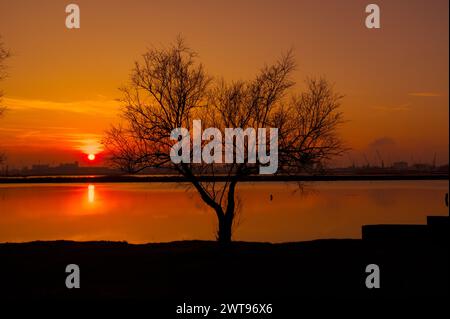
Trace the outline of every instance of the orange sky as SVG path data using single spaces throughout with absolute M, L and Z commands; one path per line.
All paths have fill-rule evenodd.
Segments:
M 295 50 L 298 66 L 295 76 L 300 91 L 305 76 L 325 75 L 345 97 L 343 109 L 347 121 L 342 132 L 343 138 L 353 150 L 343 161 L 355 160 L 357 164 L 364 164 L 363 153 L 375 164 L 377 149 L 386 163 L 399 160 L 431 162 L 436 151 L 438 164 L 448 162 L 448 93 L 449 21 L 447 0 L 419 1 L 376 1 L 381 9 L 381 30 L 367 30 L 364 24 L 365 7 L 370 1 L 231 0 L 223 1 L 192 0 L 112 1 L 55 1 L 0 0 L 0 34 L 14 55 L 8 62 L 10 76 L 0 84 L 8 111 L 0 121 L 0 148 L 7 153 L 9 165 L 17 167 L 39 162 L 52 164 L 83 159 L 83 153 L 89 148 L 96 148 L 104 130 L 117 119 L 119 108 L 114 100 L 121 96 L 117 88 L 126 83 L 134 60 L 151 45 L 167 44 L 180 32 L 199 54 L 202 61 L 211 74 L 231 79 L 249 78 L 265 63 L 269 63 L 292 46 Z M 79 4 L 81 12 L 81 30 L 68 30 L 65 26 L 65 6 L 71 2 Z

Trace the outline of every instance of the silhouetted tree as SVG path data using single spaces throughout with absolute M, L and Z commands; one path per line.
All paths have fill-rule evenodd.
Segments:
M 114 126 L 107 132 L 104 143 L 113 163 L 129 173 L 135 173 L 150 167 L 162 167 L 171 168 L 186 178 L 197 191 L 204 202 L 213 209 L 218 219 L 217 239 L 224 244 L 231 241 L 237 206 L 236 187 L 246 176 L 257 173 L 261 164 L 257 157 L 256 163 L 248 163 L 249 142 L 246 138 L 244 145 L 234 142 L 231 146 L 222 141 L 224 153 L 227 147 L 232 147 L 235 154 L 242 151 L 245 156 L 245 163 L 221 164 L 192 163 L 193 148 L 192 141 L 190 151 L 191 162 L 175 164 L 171 161 L 170 150 L 174 142 L 170 137 L 171 131 L 182 126 L 192 132 L 193 120 L 201 119 L 203 128 L 217 127 L 224 137 L 225 128 L 278 128 L 278 147 L 279 173 L 290 174 L 302 171 L 315 171 L 323 166 L 324 162 L 334 156 L 342 153 L 343 147 L 335 129 L 342 123 L 342 115 L 339 111 L 341 96 L 335 92 L 325 79 L 311 79 L 306 81 L 307 87 L 304 93 L 288 97 L 287 93 L 295 84 L 290 77 L 295 65 L 292 52 L 288 52 L 273 64 L 263 67 L 253 80 L 227 83 L 224 79 L 214 81 L 206 73 L 202 65 L 197 62 L 197 54 L 184 44 L 182 38 L 178 40 L 167 48 L 148 50 L 132 69 L 130 84 L 121 89 L 123 96 L 120 100 L 123 106 L 122 115 L 125 121 L 124 125 Z M 220 183 L 215 177 L 221 175 Z
M 8 58 L 10 54 L 9 52 L 4 46 L 3 42 L 1 40 L 1 36 L 0 38 L 0 81 L 4 79 L 6 75 L 6 67 L 4 63 L 4 61 Z M 0 117 L 2 116 L 5 110 L 5 108 L 2 104 L 2 92 L 0 89 Z M 5 157 L 4 154 L 0 153 L 0 164 L 4 161 Z

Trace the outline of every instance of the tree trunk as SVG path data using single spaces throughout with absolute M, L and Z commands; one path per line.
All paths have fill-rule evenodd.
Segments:
M 232 235 L 232 231 L 233 219 L 229 217 L 231 216 L 229 215 L 222 215 L 219 219 L 218 231 L 217 236 L 217 241 L 221 244 L 227 244 L 231 243 Z
M 228 200 L 227 207 L 225 213 L 220 215 L 218 213 L 219 219 L 219 226 L 217 239 L 219 243 L 223 244 L 227 244 L 231 242 L 232 236 L 232 232 L 233 222 L 235 214 L 235 188 L 237 183 L 237 179 L 234 179 L 230 184 L 228 192 Z

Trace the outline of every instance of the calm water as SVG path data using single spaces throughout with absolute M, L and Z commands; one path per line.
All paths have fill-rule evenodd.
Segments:
M 187 191 L 185 186 L 169 183 L 144 184 L 140 183 L 113 183 L 109 184 L 42 184 L 12 185 L 0 184 L 0 242 L 15 242 L 64 239 L 75 240 L 125 240 L 132 243 L 160 242 L 189 239 L 213 239 L 216 226 L 215 214 L 202 203 L 194 191 Z M 296 184 L 282 183 L 244 183 L 238 188 L 241 201 L 239 224 L 234 234 L 236 240 L 281 242 L 309 240 L 321 238 L 360 238 L 362 224 L 393 223 L 426 223 L 426 215 L 447 215 L 448 211 L 444 204 L 444 195 L 449 189 L 448 181 L 396 181 L 378 182 L 314 182 L 305 185 L 302 192 Z

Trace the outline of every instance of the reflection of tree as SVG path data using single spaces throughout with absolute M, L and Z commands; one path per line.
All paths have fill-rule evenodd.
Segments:
M 228 83 L 224 80 L 213 81 L 206 73 L 202 65 L 197 62 L 197 54 L 184 44 L 183 39 L 178 39 L 174 45 L 164 49 L 151 49 L 143 55 L 143 60 L 136 63 L 131 75 L 131 83 L 122 90 L 122 98 L 124 125 L 111 127 L 104 142 L 114 164 L 128 172 L 134 173 L 149 167 L 170 167 L 185 177 L 198 192 L 202 200 L 213 209 L 218 219 L 217 239 L 221 242 L 230 242 L 237 209 L 236 185 L 246 176 L 257 173 L 261 164 L 259 157 L 252 165 L 248 163 L 249 145 L 248 139 L 241 144 L 234 141 L 226 145 L 223 137 L 220 143 L 222 152 L 231 147 L 234 154 L 244 154 L 244 163 L 222 164 L 192 163 L 193 151 L 190 147 L 190 163 L 173 164 L 170 157 L 170 149 L 174 142 L 169 139 L 172 129 L 183 127 L 191 131 L 193 120 L 200 119 L 204 128 L 215 127 L 225 136 L 225 128 L 268 128 L 278 128 L 278 172 L 290 174 L 294 172 L 319 170 L 325 161 L 344 151 L 335 129 L 342 123 L 342 115 L 339 111 L 341 96 L 336 93 L 325 79 L 311 79 L 307 81 L 306 91 L 298 95 L 286 96 L 295 83 L 290 78 L 295 65 L 292 53 L 288 52 L 273 64 L 263 67 L 253 80 Z M 224 178 L 220 183 L 216 178 L 217 174 Z M 206 175 L 213 178 L 204 179 Z

